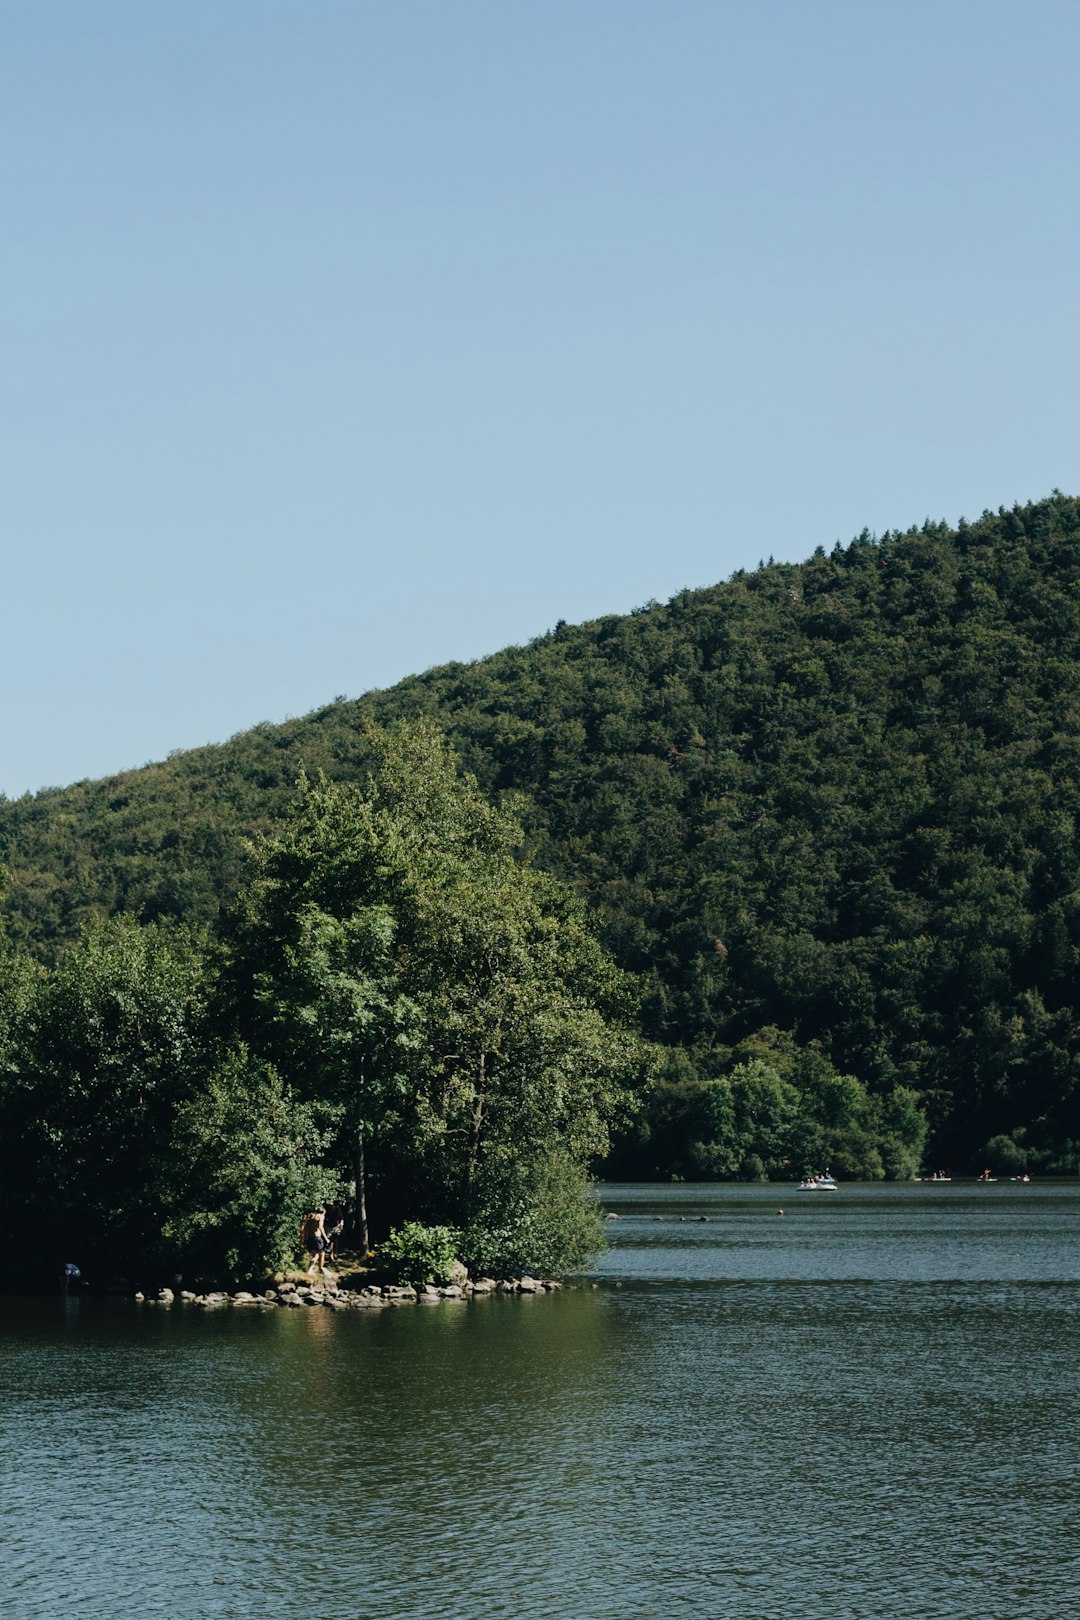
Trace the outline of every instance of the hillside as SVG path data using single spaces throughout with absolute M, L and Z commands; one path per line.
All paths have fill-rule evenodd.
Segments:
M 626 616 L 566 627 L 472 665 L 448 665 L 373 694 L 116 777 L 0 803 L 0 848 L 11 872 L 5 903 L 11 936 L 50 957 L 93 915 L 117 911 L 213 920 L 234 891 L 244 862 L 243 837 L 282 816 L 300 766 L 345 781 L 365 773 L 364 721 L 433 714 L 489 794 L 520 793 L 531 858 L 574 882 L 600 916 L 604 939 L 622 965 L 646 976 L 645 1031 L 690 1056 L 672 1063 L 671 1075 L 720 1073 L 739 1044 L 788 1031 L 879 1091 L 901 1082 L 922 1093 L 939 1155 L 964 1162 L 994 1135 L 1019 1132 L 1062 1165 L 1080 1153 L 1076 984 L 1080 921 L 1077 821 L 1080 750 L 1080 502 L 1060 495 L 951 529 L 940 525 L 855 542 L 797 565 L 771 565 Z

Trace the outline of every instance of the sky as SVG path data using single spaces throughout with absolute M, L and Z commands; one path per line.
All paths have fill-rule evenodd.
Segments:
M 1080 263 L 1080 7 L 1071 0 L 454 0 L 184 0 L 3 0 L 0 4 L 0 526 L 4 607 L 0 654 L 0 792 L 12 795 L 122 770 L 423 671 L 722 579 L 769 556 L 794 561 L 854 536 L 1080 490 L 1078 267 Z

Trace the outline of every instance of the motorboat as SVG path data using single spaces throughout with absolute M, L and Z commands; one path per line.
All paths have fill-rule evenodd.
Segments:
M 837 1190 L 837 1183 L 827 1169 L 824 1174 L 818 1174 L 810 1175 L 797 1185 L 796 1191 L 824 1190 Z

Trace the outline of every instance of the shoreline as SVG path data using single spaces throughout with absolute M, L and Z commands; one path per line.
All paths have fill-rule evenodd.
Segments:
M 369 1284 L 360 1289 L 344 1287 L 335 1280 L 304 1282 L 281 1281 L 257 1294 L 246 1290 L 212 1290 L 201 1293 L 192 1290 L 161 1288 L 152 1296 L 137 1290 L 131 1297 L 137 1305 L 171 1308 L 188 1304 L 205 1310 L 230 1307 L 264 1309 L 324 1308 L 336 1311 L 384 1309 L 413 1304 L 429 1305 L 451 1300 L 467 1301 L 473 1298 L 500 1295 L 533 1295 L 560 1291 L 567 1285 L 554 1278 L 541 1279 L 526 1275 L 506 1279 L 484 1278 L 445 1285 Z

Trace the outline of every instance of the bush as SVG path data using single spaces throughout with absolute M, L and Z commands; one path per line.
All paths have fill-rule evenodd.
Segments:
M 996 1174 L 1018 1174 L 1026 1172 L 1029 1166 L 1029 1153 L 1022 1140 L 1023 1132 L 1018 1130 L 1014 1135 L 1000 1134 L 989 1139 L 984 1146 L 981 1156 L 987 1166 Z
M 514 1166 L 494 1181 L 463 1234 L 463 1257 L 473 1272 L 506 1277 L 531 1272 L 549 1275 L 581 1270 L 606 1246 L 603 1216 L 589 1180 L 572 1161 L 555 1150 L 536 1164 Z
M 451 1226 L 426 1226 L 418 1222 L 408 1222 L 394 1229 L 378 1249 L 378 1262 L 396 1281 L 413 1285 L 446 1284 L 451 1280 L 453 1264 L 458 1260 L 459 1232 Z

